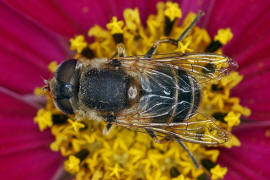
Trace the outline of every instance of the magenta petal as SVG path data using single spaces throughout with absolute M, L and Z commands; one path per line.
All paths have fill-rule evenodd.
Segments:
M 10 0 L 4 0 L 3 2 L 8 6 L 15 10 L 17 13 L 23 17 L 25 17 L 32 22 L 41 27 L 45 29 L 50 31 L 55 32 L 66 37 L 70 37 L 81 32 L 81 30 L 77 23 L 72 21 L 70 15 L 65 12 L 55 1 L 30 1 Z
M 69 14 L 70 18 L 79 25 L 82 30 L 83 33 L 87 34 L 88 29 L 94 25 L 94 24 L 98 24 L 103 26 L 109 21 L 108 14 L 110 13 L 104 13 L 104 7 L 105 3 L 102 0 L 97 3 L 96 2 L 84 1 L 76 1 L 76 3 L 73 2 L 75 1 L 71 1 L 59 0 L 61 1 L 57 1 L 57 6 L 59 7 L 68 14 Z M 107 9 L 106 12 L 112 12 Z
M 252 42 L 251 44 L 252 46 L 246 49 L 244 49 L 235 57 L 239 64 L 239 70 L 246 76 L 252 76 L 252 75 L 257 73 L 258 72 L 260 73 L 269 71 L 270 63 L 269 64 L 270 56 L 269 58 L 270 44 L 270 35 L 268 34 L 264 36 L 262 34 L 262 39 L 253 44 Z M 229 46 L 233 49 L 232 45 Z
M 24 101 L 24 96 L 13 93 L 7 90 L 3 87 L 0 87 L 0 101 L 1 99 L 0 108 L 0 117 L 16 117 L 18 118 L 28 116 L 26 117 L 33 116 L 36 114 L 37 108 L 32 104 L 30 102 Z
M 1 179 L 15 180 L 19 179 L 36 180 L 47 180 L 52 178 L 57 169 L 60 165 L 61 161 L 60 159 L 60 155 L 57 153 L 52 153 L 47 147 L 41 148 L 43 147 L 40 147 L 35 149 L 19 152 L 18 152 L 9 156 L 0 156 L 1 158 L 1 164 L 0 169 L 1 175 Z
M 198 23 L 199 26 L 204 27 L 206 26 L 209 20 L 210 16 L 212 13 L 215 3 L 215 1 L 211 0 L 185 0 L 180 3 L 180 8 L 182 9 L 183 17 L 185 17 L 189 12 L 198 13 L 199 10 L 203 11 L 205 14 L 200 20 Z M 181 21 L 183 20 L 182 18 Z
M 57 3 L 59 7 L 63 8 L 67 14 L 69 14 L 73 21 L 77 22 L 82 29 L 85 34 L 91 26 L 92 27 L 94 24 L 98 24 L 104 27 L 106 23 L 110 21 L 113 16 L 117 16 L 118 18 L 123 19 L 123 13 L 124 9 L 129 8 L 139 8 L 140 13 L 143 24 L 148 16 L 148 14 L 152 13 L 156 11 L 156 4 L 157 0 L 153 1 L 147 1 L 139 0 L 135 1 L 121 0 L 114 0 L 106 1 L 108 0 L 90 1 L 78 1 L 75 3 L 72 1 L 59 0 Z
M 270 168 L 269 164 L 270 160 L 270 137 L 266 135 L 266 131 L 270 129 L 269 124 L 266 128 L 266 126 L 259 127 L 257 126 L 252 127 L 237 129 L 234 133 L 240 140 L 242 144 L 240 147 L 235 147 L 231 149 L 221 149 L 221 153 L 219 161 L 222 165 L 229 168 L 228 174 L 227 174 L 225 179 L 231 179 L 229 180 L 236 179 L 269 179 L 270 175 Z
M 26 102 L 21 98 L 17 96 L 11 96 L 8 94 L 0 91 L 0 120 L 1 124 L 0 129 L 0 155 L 1 163 L 0 165 L 1 179 L 29 179 L 33 180 L 40 179 L 46 180 L 51 178 L 61 163 L 61 157 L 59 153 L 52 152 L 49 148 L 49 144 L 52 142 L 53 138 L 49 131 L 41 133 L 35 123 L 34 125 L 33 118 L 36 112 L 36 108 Z
M 258 25 L 262 23 L 261 18 L 269 15 L 268 10 L 270 3 L 269 1 L 260 0 L 256 1 L 250 0 L 240 0 L 232 3 L 230 0 L 224 0 L 220 1 L 215 1 L 214 8 L 209 21 L 208 20 L 207 28 L 210 32 L 211 35 L 215 35 L 218 28 L 230 27 L 236 37 L 242 37 L 242 39 L 247 41 L 251 38 L 256 39 L 256 37 L 247 36 L 241 35 L 246 32 L 251 28 L 252 30 L 254 25 L 258 28 Z M 266 32 L 265 28 L 263 29 L 256 29 L 258 34 L 262 34 L 262 32 Z M 264 23 L 265 27 L 269 25 L 269 23 Z M 239 47 L 235 46 L 235 50 Z M 266 22 L 268 21 L 263 21 Z
M 270 17 L 270 2 L 261 0 L 257 1 L 240 1 L 234 2 L 232 7 L 231 1 L 226 0 L 222 1 L 215 1 L 214 8 L 209 21 L 207 27 L 213 37 L 219 28 L 224 28 L 228 27 L 232 29 L 234 37 L 230 43 L 224 47 L 224 53 L 234 58 L 239 64 L 239 72 L 244 75 L 244 79 L 232 92 L 232 96 L 240 97 L 242 105 L 249 107 L 252 111 L 251 119 L 262 120 L 268 120 L 270 117 L 270 102 L 269 83 L 270 77 L 269 73 L 270 65 L 269 57 L 270 45 L 270 37 L 269 33 L 270 25 L 268 21 Z M 231 7 L 229 8 L 223 8 L 225 7 Z
M 61 39 L 39 28 L 31 23 L 26 19 L 13 12 L 8 8 L 0 4 L 0 16 L 6 18 L 0 18 L 0 31 L 1 35 L 0 44 L 1 49 L 0 52 L 1 65 L 0 70 L 0 84 L 3 86 L 19 93 L 31 93 L 35 87 L 42 84 L 43 78 L 48 78 L 49 74 L 47 68 L 48 63 L 53 60 L 62 60 L 67 57 L 67 52 L 64 47 Z
M 260 43 L 263 45 L 262 43 L 269 43 L 269 34 L 270 24 L 267 23 L 270 17 L 270 1 L 256 1 L 253 5 L 246 2 L 245 3 L 250 5 L 244 10 L 243 14 L 236 14 L 236 16 L 240 18 L 234 18 L 235 22 L 228 23 L 227 27 L 231 27 L 235 38 L 233 38 L 229 45 L 225 47 L 224 52 L 232 56 L 236 57 L 243 52 L 247 52 L 254 48 L 258 51 L 259 47 L 257 47 L 257 44 Z M 264 48 L 259 50 L 264 51 L 263 57 L 267 51 Z M 239 7 L 242 9 L 245 7 Z M 238 20 L 238 22 L 235 21 Z M 268 38 L 268 40 L 265 39 Z
M 262 120 L 266 120 L 266 121 L 270 119 L 270 98 L 269 89 L 270 75 L 269 73 L 265 73 L 252 77 L 250 77 L 241 82 L 233 91 L 232 96 L 236 96 L 240 98 L 241 100 L 241 104 L 248 107 L 252 110 L 252 113 L 250 119 Z

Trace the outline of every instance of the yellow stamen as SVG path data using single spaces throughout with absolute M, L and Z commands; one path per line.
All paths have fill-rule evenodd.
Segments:
M 170 21 L 172 21 L 177 18 L 180 18 L 182 15 L 181 9 L 179 8 L 178 3 L 175 3 L 169 2 L 167 3 L 166 4 L 166 9 L 164 13 L 168 18 L 169 16 Z
M 74 121 L 69 119 L 68 121 L 72 126 L 75 132 L 77 133 L 80 131 L 78 130 L 85 127 L 85 125 L 77 121 Z
M 237 147 L 241 146 L 241 142 L 239 140 L 236 136 L 232 135 L 230 140 L 223 145 L 227 148 L 236 147 Z
M 72 142 L 73 148 L 75 152 L 79 152 L 80 148 L 87 143 L 85 142 L 87 141 L 80 139 L 74 139 L 76 138 L 72 139 Z
M 120 172 L 124 170 L 121 168 L 120 167 L 118 164 L 114 164 L 116 165 L 112 168 L 110 166 L 109 170 L 111 170 L 110 176 L 112 177 L 115 176 L 118 178 L 120 177 Z
M 134 31 L 136 30 L 138 26 L 140 26 L 141 23 L 140 20 L 138 8 L 133 9 L 135 10 L 131 9 L 127 8 L 129 9 L 124 10 L 124 16 L 126 24 L 125 27 L 126 28 L 131 30 Z
M 183 175 L 182 174 L 177 177 L 175 178 L 172 178 L 172 180 L 189 180 L 189 178 L 187 178 Z
M 51 142 L 50 149 L 53 151 L 59 151 L 60 147 L 62 142 L 67 140 L 67 137 L 59 133 L 56 137 L 56 139 L 52 144 Z
M 58 65 L 56 61 L 54 61 L 50 62 L 50 64 L 48 66 L 49 71 L 50 69 L 50 72 L 54 73 L 56 70 Z
M 210 170 L 211 174 L 212 174 L 211 178 L 214 180 L 219 179 L 223 179 L 228 170 L 226 167 L 221 167 L 220 165 L 216 165 L 215 167 Z
M 123 29 L 122 28 L 124 24 L 123 21 L 119 21 L 118 22 L 117 17 L 114 16 L 112 19 L 112 20 L 109 24 L 108 23 L 106 27 L 110 30 L 111 34 L 123 33 Z
M 229 112 L 225 118 L 224 119 L 227 123 L 230 128 L 234 126 L 236 126 L 240 124 L 240 118 L 241 114 L 239 113 Z
M 207 150 L 205 151 L 204 152 L 205 156 L 206 154 L 207 159 L 209 159 L 214 162 L 216 162 L 218 157 L 220 153 L 219 150 Z
M 38 88 L 40 87 L 34 89 L 34 94 L 40 96 L 41 96 L 45 94 L 45 92 L 43 88 Z
M 71 50 L 75 50 L 78 52 L 76 53 L 81 53 L 83 49 L 87 47 L 87 41 L 86 43 L 85 39 L 83 35 L 79 35 L 74 38 L 70 39 L 70 44 L 71 44 L 70 48 Z
M 230 28 L 225 28 L 227 29 L 222 29 L 218 30 L 218 32 L 216 36 L 215 35 L 214 40 L 219 41 L 222 45 L 223 43 L 223 45 L 228 43 L 233 37 L 233 35 Z
M 79 172 L 80 166 L 79 168 L 80 160 L 78 158 L 72 155 L 72 157 L 71 155 L 67 161 L 65 161 L 64 166 L 66 170 L 74 174 L 75 173 Z
M 178 51 L 182 53 L 190 52 L 193 50 L 190 48 L 189 47 L 192 42 L 191 43 L 191 38 L 187 38 L 185 42 L 186 43 L 180 42 L 178 42 L 178 47 L 175 51 L 177 52 Z
M 39 110 L 36 117 L 34 118 L 34 122 L 38 123 L 39 127 L 40 130 L 43 131 L 48 127 L 51 127 L 52 125 L 52 113 L 49 111 L 44 110 L 46 109 L 39 109 Z

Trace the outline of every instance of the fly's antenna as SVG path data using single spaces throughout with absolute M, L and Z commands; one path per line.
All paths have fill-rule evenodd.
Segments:
M 48 80 L 44 80 L 44 84 L 45 84 L 43 88 L 43 90 L 48 91 L 49 89 L 49 84 Z
M 41 88 L 45 91 L 50 91 L 49 82 L 48 80 L 41 76 L 42 80 L 43 78 L 44 86 Z
M 204 15 L 204 12 L 203 11 L 199 11 L 199 12 L 196 17 L 192 22 L 185 30 L 179 37 L 177 40 L 178 41 L 182 41 L 193 27 L 194 27 L 197 22 L 199 21 L 200 17 Z

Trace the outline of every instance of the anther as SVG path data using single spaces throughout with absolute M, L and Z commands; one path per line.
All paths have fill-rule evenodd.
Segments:
M 213 117 L 217 120 L 221 121 L 221 122 L 225 123 L 227 122 L 223 119 L 227 116 L 228 113 L 224 112 L 216 112 L 212 114 L 212 118 Z
M 216 163 L 208 159 L 202 159 L 201 162 L 202 166 L 205 167 L 209 172 L 210 170 L 211 169 L 216 166 Z
M 165 20 L 164 33 L 165 36 L 169 36 L 173 28 L 174 22 L 175 24 L 176 19 L 175 18 L 172 22 L 169 17 L 165 16 Z
M 113 37 L 115 44 L 123 43 L 123 34 L 121 33 L 116 33 L 112 35 L 114 36 Z
M 213 41 L 206 47 L 205 52 L 214 52 L 218 50 L 218 49 L 222 47 L 222 45 L 220 41 L 218 40 L 214 41 Z
M 76 157 L 80 159 L 81 163 L 89 154 L 89 151 L 87 149 L 83 149 L 76 154 L 75 155 Z
M 53 124 L 63 124 L 67 123 L 68 116 L 67 116 L 63 114 L 52 114 L 52 120 Z
M 95 57 L 95 55 L 93 51 L 88 47 L 87 47 L 83 49 L 81 53 L 82 56 L 83 54 L 83 56 L 88 58 L 91 59 Z

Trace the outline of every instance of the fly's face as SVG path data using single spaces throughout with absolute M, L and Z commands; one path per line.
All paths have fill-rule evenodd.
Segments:
M 65 113 L 69 114 L 73 114 L 76 107 L 78 82 L 79 78 L 80 67 L 77 66 L 77 60 L 72 59 L 70 60 L 64 61 L 63 63 L 59 65 L 54 76 L 49 82 L 49 91 L 50 91 L 53 98 L 54 98 L 54 102 L 58 109 Z

